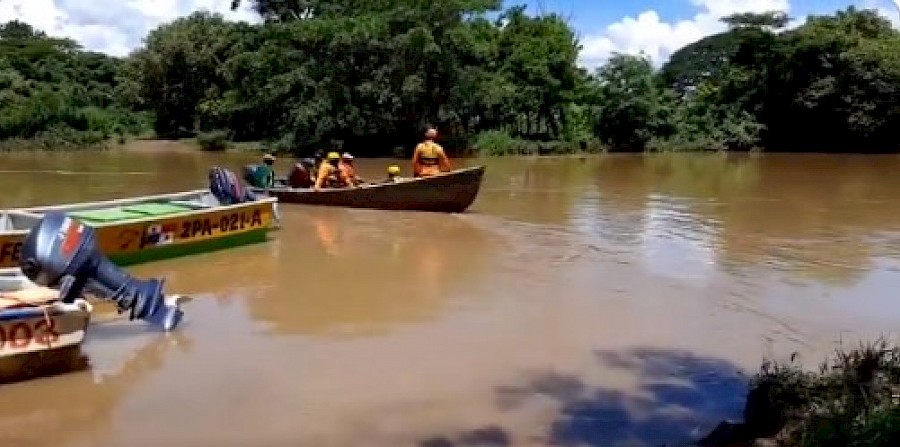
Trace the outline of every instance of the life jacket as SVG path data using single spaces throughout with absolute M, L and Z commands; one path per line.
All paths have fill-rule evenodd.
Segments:
M 327 188 L 340 188 L 348 186 L 343 180 L 341 176 L 341 172 L 339 167 L 332 165 L 326 161 L 327 162 L 323 162 L 328 165 L 330 172 L 326 177 L 323 186 Z
M 419 164 L 423 166 L 438 166 L 440 161 L 439 154 L 439 146 L 435 143 L 431 141 L 427 141 L 420 144 L 422 149 L 419 153 Z

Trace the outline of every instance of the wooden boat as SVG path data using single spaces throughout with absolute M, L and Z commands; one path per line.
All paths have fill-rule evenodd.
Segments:
M 366 184 L 356 188 L 324 189 L 318 192 L 312 188 L 299 188 L 279 187 L 267 189 L 251 188 L 257 194 L 267 193 L 284 203 L 390 210 L 407 210 L 458 213 L 465 211 L 475 200 L 479 191 L 485 170 L 485 166 L 476 166 L 447 172 L 428 177 L 403 179 L 394 183 Z
M 118 265 L 128 265 L 222 249 L 266 240 L 268 231 L 277 223 L 277 199 L 265 196 L 256 201 L 223 206 L 208 189 L 86 203 L 16 209 L 0 212 L 0 268 L 13 268 L 18 266 L 22 241 L 30 229 L 45 212 L 62 211 L 95 229 L 100 250 Z
M 36 286 L 16 270 L 6 269 L 0 276 L 0 377 L 6 380 L 19 374 L 23 365 L 33 362 L 34 358 L 57 352 L 63 352 L 82 343 L 90 320 L 91 306 L 86 300 L 78 300 L 70 304 L 57 301 L 58 291 Z

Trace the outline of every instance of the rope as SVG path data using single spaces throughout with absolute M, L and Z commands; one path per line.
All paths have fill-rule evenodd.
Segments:
M 21 304 L 15 308 L 24 307 L 39 307 L 43 314 L 44 320 L 46 324 L 48 329 L 52 328 L 52 321 L 49 310 L 51 306 L 50 304 L 35 304 L 19 298 L 15 296 L 11 296 L 0 293 L 0 298 L 10 300 Z M 51 343 L 48 340 L 47 345 L 48 349 L 52 349 Z
M 4 299 L 16 302 L 18 305 L 9 308 L 37 307 L 41 309 L 43 315 L 44 321 L 49 331 L 52 327 L 52 319 L 50 314 L 50 310 L 58 299 L 53 299 L 51 303 L 37 304 L 18 297 L 6 294 L 0 292 L 0 299 Z M 82 309 L 88 312 L 92 311 L 90 304 L 82 300 L 76 300 L 81 301 L 87 306 L 82 306 Z M 51 342 L 47 340 L 46 344 L 48 349 L 52 349 L 53 347 Z

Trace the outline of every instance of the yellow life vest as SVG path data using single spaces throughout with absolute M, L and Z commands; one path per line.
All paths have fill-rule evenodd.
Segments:
M 440 163 L 439 152 L 440 147 L 435 143 L 431 141 L 427 141 L 420 144 L 421 149 L 419 153 L 419 164 L 426 166 L 436 166 Z

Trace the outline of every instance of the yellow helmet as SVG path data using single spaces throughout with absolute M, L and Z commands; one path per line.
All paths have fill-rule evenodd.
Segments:
M 399 175 L 400 173 L 400 167 L 396 165 L 392 165 L 388 167 L 388 173 L 392 175 Z
M 340 156 L 339 153 L 335 152 L 329 152 L 327 155 L 327 159 L 330 160 L 340 160 Z

